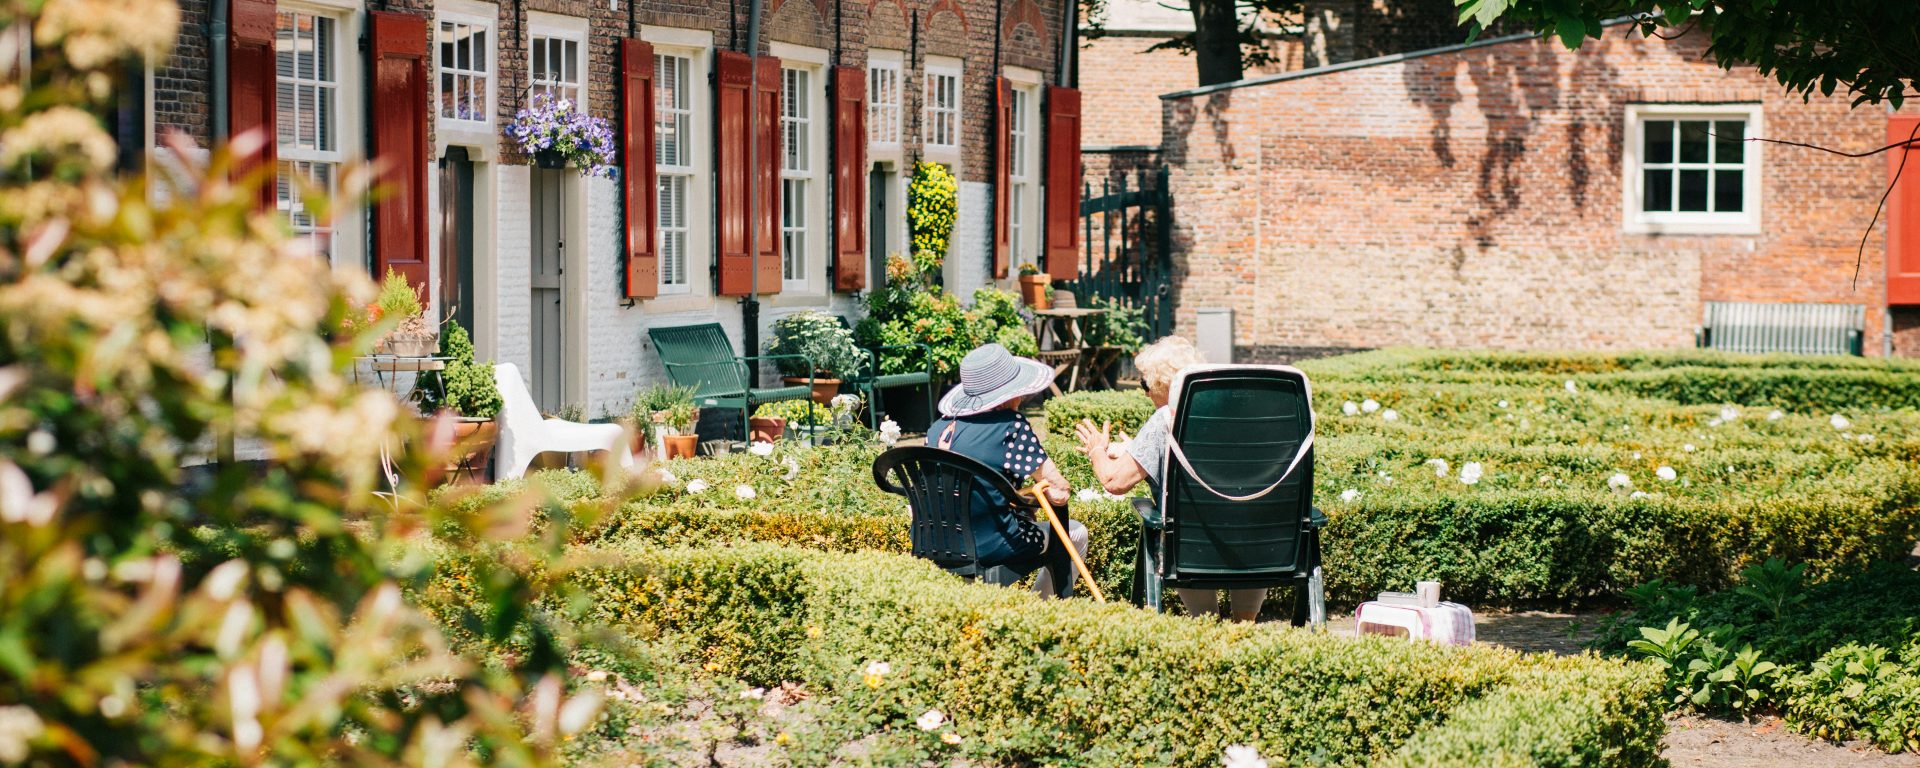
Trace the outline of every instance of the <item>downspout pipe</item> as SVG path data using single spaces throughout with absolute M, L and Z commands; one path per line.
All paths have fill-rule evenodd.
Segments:
M 209 0 L 210 16 L 208 33 L 210 52 L 210 87 L 211 121 L 209 141 L 210 146 L 216 146 L 228 139 L 229 129 L 228 80 L 229 76 L 228 48 L 230 0 Z
M 749 294 L 742 299 L 742 342 L 746 355 L 751 358 L 759 355 L 759 317 L 760 303 L 757 297 L 759 268 L 758 227 L 759 176 L 758 171 L 758 122 L 759 86 L 758 49 L 764 0 L 750 0 L 747 42 L 750 66 L 747 119 L 748 145 L 748 212 L 747 222 L 749 254 L 753 264 L 750 274 Z M 758 360 L 749 360 L 747 365 L 749 384 L 757 386 L 759 379 Z

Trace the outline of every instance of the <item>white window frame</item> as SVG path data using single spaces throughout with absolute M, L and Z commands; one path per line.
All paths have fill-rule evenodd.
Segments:
M 443 2 L 438 4 L 432 29 L 433 83 L 433 110 L 436 117 L 436 133 L 445 136 L 440 145 L 461 144 L 480 146 L 498 142 L 493 128 L 497 114 L 496 89 L 499 72 L 498 59 L 499 31 L 496 17 L 480 10 L 491 6 L 473 2 Z M 486 30 L 488 42 L 477 52 L 485 57 L 485 69 L 457 69 L 441 59 L 441 41 L 448 25 L 464 25 Z M 483 108 L 479 120 L 444 115 L 442 84 L 446 74 L 473 75 L 477 73 L 485 80 L 482 89 Z
M 1645 136 L 1644 123 L 1651 120 L 1745 120 L 1744 139 L 1763 135 L 1763 108 L 1758 102 L 1733 104 L 1631 104 L 1626 107 L 1621 171 L 1623 230 L 1630 234 L 1752 235 L 1761 233 L 1763 159 L 1762 142 L 1746 141 L 1742 143 L 1742 212 L 1650 212 L 1642 210 L 1644 195 L 1643 157 Z M 1710 186 L 1715 177 L 1709 173 Z
M 525 102 L 530 105 L 535 94 L 552 93 L 574 102 L 577 108 L 585 109 L 588 84 L 586 58 L 587 44 L 584 34 L 558 33 L 536 27 L 532 32 L 527 47 L 527 75 L 529 84 Z M 555 77 L 539 78 L 535 76 L 534 64 L 544 46 L 549 65 L 556 60 L 573 64 L 573 78 Z M 558 43 L 564 53 L 556 58 L 551 50 Z M 563 51 L 569 43 L 573 46 L 572 56 L 567 56 Z
M 905 77 L 902 51 L 870 50 L 868 56 L 867 86 L 868 90 L 868 111 L 867 118 L 869 154 L 895 154 L 901 150 Z
M 712 224 L 711 176 L 712 160 L 711 95 L 712 31 L 706 30 L 643 26 L 640 38 L 653 46 L 657 63 L 662 56 L 684 59 L 688 65 L 685 78 L 687 139 L 681 165 L 662 164 L 656 154 L 656 173 L 661 180 L 677 178 L 682 181 L 684 219 L 680 227 L 665 227 L 659 209 L 659 191 L 655 190 L 656 226 L 661 236 L 661 282 L 658 289 L 659 297 L 648 302 L 652 311 L 693 311 L 711 307 L 710 243 Z M 679 255 L 679 282 L 670 283 L 666 238 L 673 234 L 684 234 L 684 251 Z M 662 75 L 656 68 L 656 96 Z M 656 100 L 656 121 L 662 116 Z
M 826 148 L 831 132 L 826 96 L 828 51 L 776 42 L 770 45 L 770 53 L 781 60 L 781 156 L 780 161 L 782 294 L 810 295 L 825 293 L 825 282 L 826 233 L 829 207 Z M 788 92 L 789 71 L 806 72 L 807 92 L 799 105 L 804 107 L 808 122 L 799 124 L 787 118 L 787 107 L 793 103 Z M 787 145 L 789 129 L 803 125 L 807 146 L 796 156 Z M 797 222 L 790 217 L 793 212 L 792 189 L 804 192 Z M 801 245 L 797 260 L 788 251 L 789 235 Z M 789 164 L 795 158 L 804 163 L 803 169 Z
M 922 132 L 923 150 L 928 160 L 952 164 L 957 169 L 960 161 L 963 130 L 964 92 L 963 63 L 956 59 L 928 56 L 924 69 L 922 89 Z M 951 95 L 950 102 L 939 99 L 940 95 Z
M 698 88 L 694 76 L 696 55 L 688 51 L 669 48 L 655 48 L 655 63 L 656 173 L 658 186 L 655 191 L 655 213 L 660 247 L 659 294 L 684 294 L 690 291 L 688 247 L 692 237 L 689 226 L 693 211 L 701 206 L 689 202 L 688 194 L 694 183 L 693 147 L 694 97 Z M 657 126 L 663 122 L 674 122 L 678 148 L 672 155 L 658 150 L 663 134 Z M 677 217 L 667 214 L 664 190 L 675 188 L 680 203 Z M 665 63 L 674 62 L 672 77 L 676 98 L 672 103 L 662 101 L 668 80 Z
M 348 160 L 362 152 L 360 131 L 354 128 L 361 123 L 362 106 L 357 84 L 363 82 L 362 58 L 352 46 L 362 33 L 362 16 L 353 2 L 317 0 L 297 3 L 284 0 L 277 5 L 277 12 L 332 18 L 335 27 L 332 54 L 334 83 L 333 128 L 334 148 L 330 150 L 305 150 L 283 142 L 275 152 L 279 162 L 326 162 L 335 164 L 334 192 L 338 192 L 338 182 Z M 342 206 L 330 224 L 331 248 L 316 256 L 329 259 L 334 268 L 362 272 L 366 271 L 363 240 L 365 212 L 353 206 Z M 278 111 L 276 107 L 275 128 L 278 132 Z
M 333 222 L 314 221 L 303 225 L 296 214 L 305 212 L 301 195 L 310 189 L 285 178 L 298 165 L 330 167 L 324 191 L 331 198 L 337 193 L 339 176 L 347 157 L 342 147 L 341 110 L 345 83 L 342 79 L 342 34 L 347 28 L 345 14 L 301 7 L 289 6 L 276 8 L 276 88 L 291 88 L 295 98 L 276 98 L 275 130 L 278 135 L 285 127 L 280 124 L 282 110 L 289 111 L 295 123 L 291 142 L 284 135 L 276 143 L 276 202 L 298 237 L 312 241 L 325 237 L 328 244 L 324 249 L 316 246 L 315 254 L 332 262 L 340 234 Z M 314 76 L 287 75 L 279 71 L 279 21 L 288 16 L 309 18 L 332 25 L 331 39 L 325 54 L 333 69 L 323 80 L 316 64 Z M 312 87 L 317 97 L 327 100 L 325 112 L 331 122 L 323 126 L 316 120 L 314 127 L 314 144 L 321 144 L 323 137 L 331 140 L 332 148 L 305 147 L 299 134 L 300 90 Z M 310 186 L 314 173 L 292 172 L 292 176 L 303 178 Z M 306 54 L 315 59 L 321 52 L 316 39 L 316 47 Z M 281 184 L 285 184 L 285 198 L 281 197 Z
M 1010 153 L 1009 238 L 1010 268 L 1023 263 L 1039 264 L 1042 205 L 1042 187 L 1040 106 L 1042 75 L 1037 71 L 1008 67 L 1004 73 L 1010 84 L 1013 102 L 1010 106 L 1012 121 L 1009 132 Z

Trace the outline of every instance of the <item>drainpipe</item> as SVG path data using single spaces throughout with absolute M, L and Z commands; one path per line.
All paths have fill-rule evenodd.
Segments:
M 229 36 L 228 19 L 230 0 L 209 0 L 210 10 L 209 38 L 211 73 L 211 107 L 210 146 L 217 145 L 228 138 L 229 124 L 228 83 L 228 40 Z
M 1075 43 L 1077 36 L 1078 0 L 1064 0 L 1065 11 L 1063 15 L 1065 22 L 1062 26 L 1060 43 L 1059 58 L 1056 70 L 1059 85 L 1063 87 L 1074 87 L 1077 83 L 1077 72 L 1072 65 L 1075 60 Z
M 750 0 L 747 46 L 750 59 L 750 84 L 748 90 L 748 103 L 747 128 L 749 139 L 748 176 L 748 251 L 753 264 L 750 274 L 750 293 L 742 299 L 743 346 L 749 357 L 759 355 L 759 334 L 758 330 L 760 303 L 757 297 L 758 285 L 758 190 L 755 183 L 758 179 L 758 121 L 757 117 L 759 98 L 758 42 L 760 35 L 763 0 Z M 748 361 L 749 385 L 758 386 L 758 361 Z

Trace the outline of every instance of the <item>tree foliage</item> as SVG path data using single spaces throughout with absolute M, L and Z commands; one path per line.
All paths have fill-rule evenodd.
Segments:
M 1536 0 L 1456 0 L 1460 21 L 1476 33 L 1499 20 L 1515 22 L 1559 38 L 1564 45 L 1576 49 L 1587 39 L 1598 39 L 1615 19 L 1630 19 L 1626 30 L 1650 36 L 1706 35 L 1709 55 L 1723 69 L 1752 66 L 1802 97 L 1841 91 L 1853 97 L 1855 105 L 1885 101 L 1896 107 L 1920 84 L 1920 4 L 1910 0 Z

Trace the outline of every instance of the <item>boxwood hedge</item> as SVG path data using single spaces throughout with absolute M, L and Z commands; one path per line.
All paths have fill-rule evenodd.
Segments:
M 1154 616 L 1083 601 L 1046 603 L 1025 592 L 968 585 L 919 560 L 883 553 L 827 553 L 765 544 L 665 549 L 629 542 L 579 548 L 566 576 L 592 595 L 592 619 L 689 648 L 710 669 L 765 686 L 794 680 L 843 698 L 839 705 L 879 709 L 907 718 L 936 707 L 952 718 L 976 762 L 998 764 L 1213 766 L 1231 744 L 1253 745 L 1274 764 L 1470 766 L 1501 765 L 1655 765 L 1662 728 L 1657 675 L 1649 666 L 1587 657 L 1525 656 L 1491 647 L 1453 648 Z M 427 590 L 441 599 L 458 598 L 462 561 L 493 556 L 484 550 L 443 548 L 441 585 Z M 862 677 L 876 660 L 891 668 L 876 679 Z

